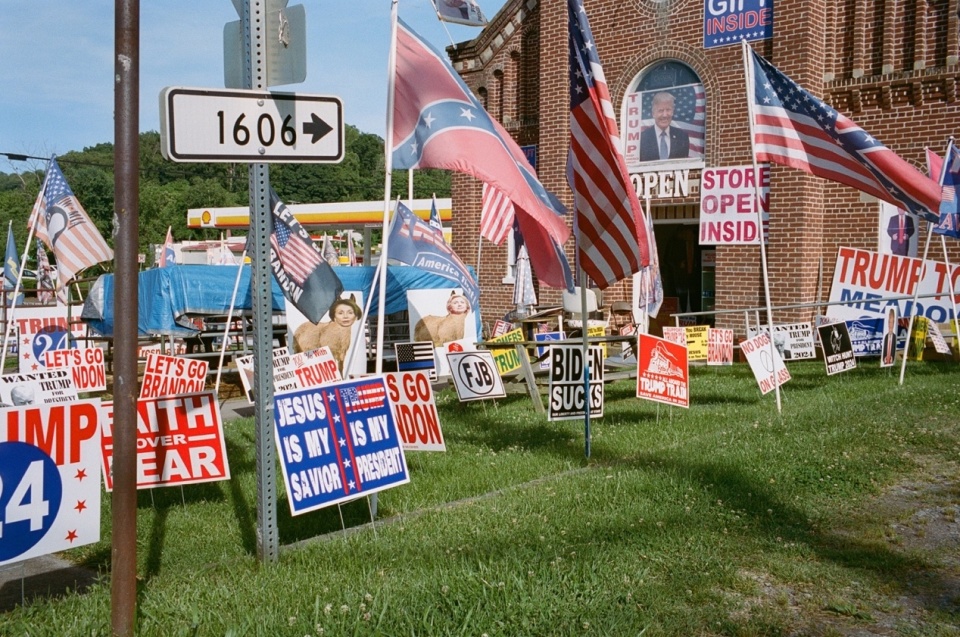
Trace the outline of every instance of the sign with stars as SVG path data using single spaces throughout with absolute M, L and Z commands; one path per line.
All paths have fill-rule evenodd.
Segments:
M 774 0 L 704 0 L 704 48 L 706 49 L 737 44 L 742 40 L 749 41 L 771 39 L 773 35 Z
M 66 306 L 27 306 L 17 307 L 13 317 L 13 321 L 18 332 L 18 350 L 19 372 L 26 374 L 46 371 L 46 352 L 59 349 L 76 348 L 78 342 L 67 336 L 68 328 L 73 337 L 85 337 L 86 326 L 79 318 L 83 305 L 71 306 L 69 316 L 74 317 L 69 324 Z
M 85 400 L 65 404 L 17 407 L 0 410 L 0 566 L 96 542 L 100 538 L 99 400 Z
M 333 383 L 317 388 L 278 394 L 274 401 L 275 432 L 291 514 L 297 515 L 407 483 L 409 478 L 401 440 L 396 426 L 386 385 L 383 376 Z

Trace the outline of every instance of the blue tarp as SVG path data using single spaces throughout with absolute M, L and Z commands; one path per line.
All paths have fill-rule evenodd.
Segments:
M 185 265 L 151 269 L 139 273 L 138 332 L 144 336 L 170 336 L 187 337 L 196 335 L 199 331 L 190 320 L 195 317 L 225 315 L 229 309 L 237 273 L 236 266 Z M 406 290 L 458 287 L 448 279 L 407 266 L 389 266 L 387 273 L 386 314 L 407 310 Z M 113 336 L 114 314 L 114 281 L 112 273 L 99 277 L 86 299 L 81 317 L 97 334 Z M 339 267 L 333 269 L 347 291 L 361 291 L 366 296 L 372 288 L 375 267 Z M 234 311 L 251 310 L 250 266 L 242 266 L 241 277 Z M 271 276 L 273 311 L 282 313 L 285 307 L 283 295 Z M 374 316 L 378 313 L 378 294 L 374 294 L 369 315 Z M 474 308 L 479 333 L 479 308 Z

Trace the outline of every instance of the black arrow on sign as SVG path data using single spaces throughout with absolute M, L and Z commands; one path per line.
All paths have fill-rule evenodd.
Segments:
M 303 122 L 302 129 L 303 134 L 312 134 L 311 143 L 315 143 L 320 139 L 333 130 L 333 128 L 323 120 L 319 118 L 316 114 L 312 113 L 310 122 Z

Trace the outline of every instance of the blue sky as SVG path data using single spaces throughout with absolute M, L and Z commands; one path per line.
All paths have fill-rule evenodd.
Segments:
M 47 156 L 113 141 L 114 0 L 3 0 L 0 8 L 0 152 Z M 307 79 L 301 84 L 273 87 L 280 91 L 340 96 L 346 121 L 363 131 L 383 135 L 385 126 L 386 80 L 390 25 L 390 0 L 289 0 L 289 5 L 305 4 L 307 36 Z M 223 88 L 223 25 L 239 18 L 231 0 L 141 0 L 140 71 L 140 129 L 159 130 L 158 95 L 165 86 Z M 438 22 L 430 0 L 400 0 L 400 17 L 438 48 L 477 37 L 480 29 Z M 500 10 L 506 0 L 480 0 L 479 5 L 490 19 Z M 27 167 L 0 157 L 0 172 L 10 172 Z

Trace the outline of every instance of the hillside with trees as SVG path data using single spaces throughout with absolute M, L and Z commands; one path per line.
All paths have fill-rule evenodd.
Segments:
M 176 240 L 217 239 L 219 234 L 214 229 L 186 230 L 186 215 L 189 208 L 239 206 L 248 204 L 248 163 L 173 163 L 161 157 L 159 132 L 147 132 L 140 135 L 140 214 L 139 251 L 146 254 L 152 244 L 163 243 L 168 226 L 173 226 Z M 362 132 L 347 124 L 345 132 L 345 156 L 340 164 L 273 164 L 270 173 L 272 186 L 287 204 L 382 200 L 384 177 L 384 142 L 379 136 Z M 113 245 L 114 201 L 113 143 L 104 143 L 58 156 L 58 162 L 70 186 L 109 244 Z M 18 248 L 21 253 L 28 234 L 27 221 L 44 178 L 45 160 L 29 159 L 25 162 L 6 162 L 12 172 L 0 172 L 0 221 L 5 227 L 11 219 Z M 450 197 L 451 180 L 448 171 L 427 170 L 416 173 L 415 197 Z M 393 198 L 406 195 L 406 173 L 398 170 L 393 177 Z M 36 253 L 31 249 L 31 262 Z

